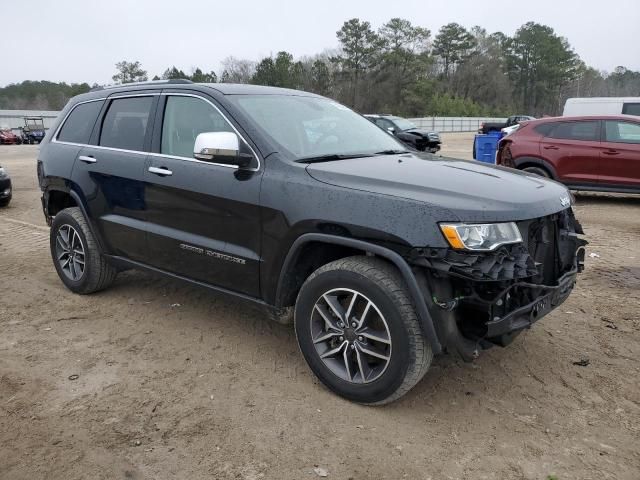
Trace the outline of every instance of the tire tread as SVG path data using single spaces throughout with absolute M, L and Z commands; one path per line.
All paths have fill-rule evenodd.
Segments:
M 414 306 L 405 283 L 396 267 L 381 258 L 364 256 L 353 256 L 343 258 L 329 263 L 319 268 L 308 277 L 305 284 L 322 274 L 333 271 L 347 271 L 355 273 L 376 284 L 385 291 L 395 305 L 407 331 L 409 340 L 409 365 L 401 385 L 389 396 L 382 400 L 374 402 L 359 402 L 368 405 L 383 405 L 394 401 L 406 394 L 423 378 L 430 366 L 433 356 L 431 347 L 423 332 L 416 314 Z M 304 290 L 304 283 L 300 291 Z

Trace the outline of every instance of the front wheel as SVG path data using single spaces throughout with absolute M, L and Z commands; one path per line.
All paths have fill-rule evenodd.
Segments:
M 114 267 L 108 264 L 100 252 L 92 233 L 82 212 L 77 206 L 61 210 L 54 218 L 50 232 L 50 247 L 53 263 L 60 278 L 67 288 L 75 293 L 84 294 L 96 292 L 108 287 L 113 281 L 117 273 Z
M 337 260 L 318 269 L 305 281 L 297 298 L 294 321 L 298 343 L 307 363 L 318 378 L 331 390 L 346 399 L 365 404 L 386 404 L 404 395 L 424 376 L 432 360 L 432 350 L 421 329 L 404 282 L 396 269 L 382 259 L 358 256 Z

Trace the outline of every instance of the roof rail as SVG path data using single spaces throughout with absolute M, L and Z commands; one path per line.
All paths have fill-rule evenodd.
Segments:
M 126 86 L 137 86 L 152 85 L 175 84 L 189 84 L 194 83 L 188 79 L 169 79 L 167 80 L 156 80 L 137 82 L 130 82 L 126 83 L 103 86 L 99 86 L 90 90 L 91 91 L 98 91 L 102 90 L 118 88 Z

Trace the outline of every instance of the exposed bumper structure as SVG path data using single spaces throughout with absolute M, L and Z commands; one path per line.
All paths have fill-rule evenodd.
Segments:
M 523 237 L 523 243 L 503 247 L 493 252 L 468 252 L 432 249 L 422 249 L 412 252 L 410 262 L 427 267 L 426 286 L 432 296 L 431 308 L 440 341 L 450 351 L 457 351 L 466 361 L 477 357 L 479 350 L 495 344 L 504 346 L 523 330 L 531 326 L 565 301 L 573 289 L 579 272 L 584 268 L 584 246 L 588 243 L 577 236 L 583 233 L 571 210 L 567 209 L 551 216 L 517 223 Z
M 504 335 L 509 335 L 527 328 L 564 302 L 571 292 L 576 282 L 577 270 L 566 274 L 559 280 L 557 287 L 546 286 L 542 288 L 538 285 L 524 284 L 514 284 L 513 287 L 521 287 L 543 291 L 533 301 L 517 308 L 511 312 L 500 318 L 498 317 L 486 323 L 487 329 L 487 337 L 490 338 L 500 337 Z M 504 301 L 504 295 L 495 301 Z

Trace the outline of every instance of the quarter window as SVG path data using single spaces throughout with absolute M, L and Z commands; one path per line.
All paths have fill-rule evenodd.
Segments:
M 82 144 L 87 144 L 101 108 L 104 102 L 102 101 L 95 101 L 77 105 L 70 113 L 58 135 L 57 140 L 67 142 Z
M 579 122 L 564 122 L 556 123 L 554 127 L 551 131 L 548 136 L 552 138 L 585 141 L 598 141 L 600 136 L 599 133 L 599 121 L 583 121 Z
M 620 121 L 605 121 L 605 134 L 607 142 L 640 144 L 640 124 Z
M 153 97 L 150 96 L 146 97 L 135 97 L 115 99 L 112 101 L 106 114 L 103 123 L 99 145 L 109 147 L 129 150 L 140 151 L 144 151 L 144 142 L 148 126 Z
M 195 97 L 179 96 L 169 96 L 166 101 L 162 131 L 161 148 L 162 154 L 189 158 L 193 158 L 193 151 L 196 138 L 200 133 L 209 132 L 233 132 L 232 128 L 216 108 L 203 100 Z
M 625 114 L 631 115 L 640 116 L 640 103 L 624 103 L 622 113 Z

